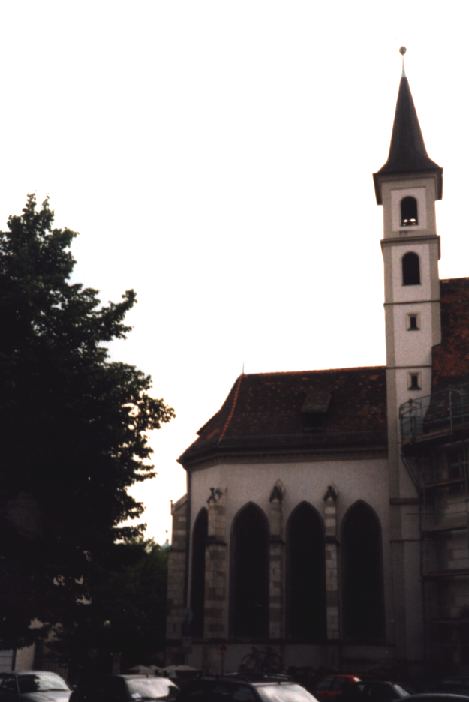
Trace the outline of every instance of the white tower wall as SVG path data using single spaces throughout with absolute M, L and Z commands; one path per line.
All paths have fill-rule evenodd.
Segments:
M 380 184 L 383 209 L 383 238 L 381 244 L 383 251 L 386 337 L 387 405 L 389 452 L 390 525 L 394 603 L 393 619 L 395 628 L 395 642 L 401 655 L 416 662 L 422 659 L 422 611 L 419 561 L 420 557 L 417 492 L 401 459 L 400 442 L 399 408 L 406 401 L 429 395 L 431 391 L 431 348 L 441 340 L 438 266 L 439 252 L 439 239 L 436 233 L 435 203 L 437 191 L 434 174 L 421 177 L 410 174 L 384 177 Z M 410 252 L 418 256 L 420 278 L 417 283 L 407 284 L 403 276 L 403 257 Z M 407 226 L 402 225 L 401 203 L 404 197 L 415 198 L 418 222 Z

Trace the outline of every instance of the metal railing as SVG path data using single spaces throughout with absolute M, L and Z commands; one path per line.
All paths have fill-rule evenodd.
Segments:
M 399 413 L 402 443 L 411 442 L 427 436 L 440 433 L 451 433 L 461 426 L 469 422 L 469 383 L 454 386 L 443 391 L 436 392 L 431 395 L 409 400 L 400 407 Z

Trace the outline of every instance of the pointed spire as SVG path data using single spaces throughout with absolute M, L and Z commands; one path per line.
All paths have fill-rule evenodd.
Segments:
M 378 203 L 381 204 L 378 179 L 382 175 L 396 175 L 424 173 L 435 173 L 437 180 L 437 197 L 441 200 L 442 190 L 442 168 L 429 158 L 425 146 L 416 111 L 407 78 L 404 69 L 404 55 L 406 51 L 405 47 L 401 47 L 400 52 L 403 58 L 403 69 L 399 89 L 388 159 L 382 167 L 374 176 Z
M 407 77 L 403 74 L 400 83 L 388 160 L 378 172 L 382 174 L 441 170 L 439 166 L 430 159 L 427 153 L 410 89 Z

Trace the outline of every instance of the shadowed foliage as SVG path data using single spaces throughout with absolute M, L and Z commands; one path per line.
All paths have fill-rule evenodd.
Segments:
M 67 229 L 53 229 L 53 214 L 47 201 L 39 208 L 31 195 L 21 215 L 9 217 L 8 230 L 0 233 L 0 464 L 0 634 L 7 647 L 28 643 L 38 632 L 28 626 L 34 617 L 47 624 L 63 621 L 72 604 L 91 597 L 90 585 L 95 581 L 96 570 L 117 540 L 132 540 L 142 534 L 143 526 L 137 522 L 144 508 L 126 491 L 131 485 L 153 476 L 147 433 L 170 419 L 174 412 L 161 401 L 150 396 L 150 377 L 130 365 L 109 360 L 108 343 L 126 336 L 125 316 L 135 303 L 134 291 L 126 291 L 119 302 L 102 305 L 96 291 L 71 281 L 75 261 L 70 250 L 75 233 Z
M 91 602 L 77 602 L 70 610 L 66 619 L 60 627 L 60 639 L 48 645 L 60 660 L 70 663 L 69 674 L 75 681 L 84 672 L 96 669 L 106 672 L 111 672 L 113 656 L 118 655 L 123 670 L 133 665 L 153 663 L 163 648 L 165 640 L 167 564 L 168 547 L 137 539 L 126 543 L 117 543 L 95 567 L 91 587 L 93 595 Z

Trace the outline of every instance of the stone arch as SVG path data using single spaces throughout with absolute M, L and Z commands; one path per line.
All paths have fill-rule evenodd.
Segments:
M 288 638 L 300 641 L 323 641 L 326 637 L 325 555 L 324 525 L 321 516 L 315 508 L 307 502 L 303 501 L 297 505 L 290 515 L 286 527 L 287 560 L 286 577 L 286 631 Z
M 208 533 L 208 512 L 206 508 L 201 508 L 195 520 L 192 535 L 191 564 L 191 632 L 194 637 L 203 637 L 204 621 L 205 583 L 205 570 L 206 548 Z
M 235 516 L 232 523 L 231 544 L 230 612 L 230 627 L 232 635 L 239 638 L 261 639 L 268 636 L 269 587 L 268 570 L 269 556 L 269 529 L 267 517 L 260 507 L 251 502 L 241 508 Z
M 384 594 L 383 583 L 382 532 L 380 522 L 376 512 L 365 502 L 359 499 L 347 511 L 342 521 L 342 620 L 344 639 L 359 642 L 370 642 L 382 640 L 385 634 Z

